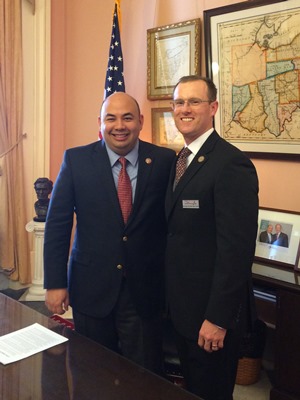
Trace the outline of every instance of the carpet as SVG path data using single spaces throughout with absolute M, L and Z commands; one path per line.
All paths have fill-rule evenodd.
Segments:
M 19 300 L 22 296 L 28 289 L 29 288 L 23 288 L 18 290 L 14 290 L 9 288 L 1 290 L 0 289 L 0 293 L 2 293 L 7 296 L 13 298 L 15 300 Z

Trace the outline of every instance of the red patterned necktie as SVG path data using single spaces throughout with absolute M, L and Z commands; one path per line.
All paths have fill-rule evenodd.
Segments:
M 127 221 L 131 212 L 132 206 L 132 189 L 130 179 L 126 170 L 126 161 L 127 161 L 125 157 L 121 157 L 120 156 L 119 161 L 120 162 L 122 167 L 119 174 L 118 183 L 118 196 L 124 222 L 127 223 Z
M 190 149 L 188 147 L 184 147 L 180 152 L 177 160 L 176 167 L 176 174 L 174 184 L 174 188 L 175 188 L 185 171 L 187 167 L 187 158 L 191 153 Z

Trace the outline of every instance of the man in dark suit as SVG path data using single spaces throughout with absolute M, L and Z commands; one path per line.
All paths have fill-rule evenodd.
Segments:
M 118 92 L 111 95 L 103 103 L 99 120 L 103 140 L 84 146 L 67 150 L 51 197 L 46 223 L 44 247 L 44 262 L 46 297 L 46 304 L 53 313 L 62 314 L 71 305 L 76 330 L 115 351 L 120 351 L 124 356 L 158 373 L 161 366 L 161 314 L 163 306 L 163 270 L 166 241 L 166 222 L 164 210 L 165 195 L 171 165 L 175 157 L 175 152 L 137 139 L 144 123 L 137 101 L 127 94 Z M 120 156 L 126 156 L 127 170 L 130 179 L 133 203 L 132 210 L 126 223 L 123 218 L 117 192 L 121 163 Z M 69 259 L 69 250 L 74 214 L 77 222 L 72 250 Z
M 178 350 L 184 376 L 189 390 L 206 400 L 231 400 L 234 388 L 239 352 L 240 340 L 248 322 L 256 318 L 252 285 L 251 267 L 254 255 L 257 230 L 258 204 L 258 183 L 256 171 L 252 163 L 242 152 L 220 137 L 213 128 L 213 118 L 217 111 L 216 88 L 211 80 L 195 76 L 182 77 L 175 87 L 173 94 L 173 106 L 175 123 L 191 153 L 187 159 L 187 168 L 176 186 L 175 182 L 175 163 L 171 175 L 166 200 L 166 208 L 168 223 L 168 238 L 166 260 L 167 298 L 170 314 L 175 330 Z
M 261 232 L 259 236 L 259 241 L 263 243 L 267 243 L 272 244 L 275 238 L 274 239 L 273 230 L 273 225 L 269 224 L 267 228 L 267 230 Z
M 279 246 L 288 248 L 288 235 L 283 232 L 282 231 L 282 225 L 280 224 L 276 224 L 275 227 L 275 232 L 273 242 L 273 244 Z

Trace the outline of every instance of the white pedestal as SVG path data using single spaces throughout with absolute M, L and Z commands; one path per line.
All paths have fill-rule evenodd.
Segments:
M 34 244 L 34 268 L 33 275 L 32 284 L 27 293 L 24 295 L 22 300 L 27 301 L 45 301 L 45 294 L 46 290 L 43 288 L 44 274 L 43 256 L 44 238 L 45 222 L 37 222 L 33 220 L 26 224 L 26 232 L 34 232 L 35 237 Z

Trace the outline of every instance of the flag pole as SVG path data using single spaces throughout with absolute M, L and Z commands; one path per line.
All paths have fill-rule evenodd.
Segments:
M 125 84 L 123 72 L 123 57 L 121 45 L 120 28 L 121 15 L 120 4 L 120 0 L 115 0 L 114 8 L 113 13 L 113 20 L 111 38 L 109 50 L 108 64 L 107 68 L 105 81 L 104 86 L 104 100 L 113 93 L 118 92 L 125 92 Z M 99 132 L 99 138 L 102 138 L 101 132 Z
M 120 24 L 119 20 L 121 19 L 120 6 L 120 0 L 115 0 L 114 10 L 113 17 L 113 22 L 110 46 L 109 52 L 108 65 L 106 74 L 106 78 L 104 88 L 104 98 L 106 98 L 111 94 L 118 91 L 125 92 L 125 85 L 123 73 L 123 57 L 121 45 L 120 28 Z

